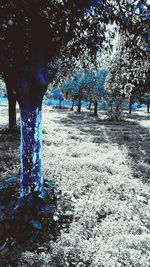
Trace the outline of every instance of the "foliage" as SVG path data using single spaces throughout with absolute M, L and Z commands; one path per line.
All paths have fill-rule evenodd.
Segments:
M 70 98 L 75 100 L 79 98 L 83 100 L 95 102 L 93 101 L 100 101 L 100 100 L 105 93 L 104 88 L 104 82 L 107 75 L 107 71 L 105 69 L 93 70 L 81 69 L 79 70 L 74 72 L 71 77 L 68 77 L 68 78 L 60 87 L 64 94 L 67 94 Z
M 98 0 L 92 1 L 84 0 L 80 1 L 76 0 L 71 1 L 67 0 L 58 1 L 58 0 L 48 1 L 50 0 L 39 1 L 35 0 L 31 1 L 14 1 L 2 0 L 0 11 L 1 15 L 0 22 L 0 69 L 6 81 L 9 79 L 17 92 L 18 100 L 20 100 L 19 94 L 25 91 L 30 91 L 30 87 L 34 88 L 32 95 L 34 95 L 35 88 L 39 93 L 41 87 L 45 91 L 49 81 L 54 79 L 54 75 L 59 72 L 58 76 L 68 76 L 69 69 L 73 69 L 76 64 L 76 59 L 80 58 L 82 66 L 91 64 L 90 57 L 94 65 L 95 61 L 96 54 L 101 48 L 106 37 L 105 32 L 107 25 L 114 22 L 119 25 L 120 29 L 126 36 L 126 47 L 135 47 L 133 54 L 143 55 L 146 50 L 146 44 L 148 28 L 147 22 L 148 6 L 148 1 L 116 1 Z M 142 47 L 138 44 L 143 43 Z
M 127 40 L 125 35 L 123 35 L 118 31 L 117 39 L 117 43 L 113 50 L 113 54 L 109 61 L 109 74 L 106 80 L 105 87 L 109 93 L 108 95 L 109 107 L 110 105 L 109 116 L 110 118 L 116 120 L 120 120 L 122 115 L 121 111 L 122 109 L 122 105 L 125 100 L 129 99 L 129 97 L 134 95 L 134 97 L 139 95 L 147 90 L 148 92 L 148 86 L 145 86 L 147 82 L 149 69 L 149 63 L 148 56 L 143 57 L 135 57 L 134 50 L 135 46 L 128 48 L 126 45 Z M 141 46 L 142 48 L 142 41 Z
M 137 40 L 141 39 L 146 40 L 148 27 L 147 22 L 147 15 L 148 5 L 147 1 L 115 1 L 99 0 L 95 1 L 81 0 L 82 1 L 75 0 L 71 1 L 67 0 L 57 1 L 58 0 L 48 1 L 50 0 L 39 1 L 35 0 L 31 1 L 10 1 L 2 0 L 0 10 L 1 15 L 0 22 L 0 60 L 1 70 L 10 73 L 15 73 L 15 77 L 11 76 L 15 82 L 20 74 L 30 79 L 34 77 L 39 80 L 42 85 L 47 84 L 47 80 L 51 79 L 53 75 L 44 69 L 50 61 L 51 65 L 50 68 L 52 73 L 58 67 L 52 63 L 61 53 L 65 71 L 67 65 L 72 57 L 72 64 L 78 56 L 86 51 L 89 57 L 88 49 L 93 56 L 103 43 L 104 38 L 105 26 L 110 22 L 115 22 L 120 25 L 122 31 L 124 31 L 128 39 L 128 46 L 138 44 Z M 29 75 L 29 70 L 33 73 Z M 22 86 L 25 84 L 22 81 Z M 138 45 L 138 50 L 140 49 Z

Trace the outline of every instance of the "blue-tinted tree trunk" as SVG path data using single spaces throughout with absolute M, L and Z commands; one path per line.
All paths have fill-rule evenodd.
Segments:
M 37 191 L 41 192 L 42 190 L 43 185 L 42 168 L 42 115 L 41 104 L 40 106 L 36 106 L 28 107 L 21 108 L 21 143 L 20 147 L 21 169 L 21 174 L 20 178 L 21 188 L 21 196 L 26 195 L 33 192 L 33 191 Z
M 15 88 L 15 96 L 18 103 L 20 107 L 21 129 L 20 159 L 21 162 L 20 167 L 20 190 L 21 196 L 27 195 L 36 191 L 40 193 L 43 191 L 42 161 L 42 102 L 44 94 L 47 88 L 48 84 L 53 78 L 52 73 L 48 71 L 47 66 L 47 62 L 45 63 L 43 54 L 39 60 L 38 56 L 41 52 L 39 51 L 34 54 L 33 52 L 33 59 L 31 59 L 31 62 L 27 68 L 26 67 L 27 71 L 23 71 L 19 72 L 19 68 L 13 72 L 6 72 L 4 76 L 7 87 L 12 94 L 13 90 L 11 89 Z

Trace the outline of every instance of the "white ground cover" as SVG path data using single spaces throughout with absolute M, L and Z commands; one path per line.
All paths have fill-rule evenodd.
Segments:
M 59 215 L 63 213 L 73 215 L 73 220 L 67 231 L 65 227 L 61 230 L 61 234 L 56 242 L 50 241 L 50 250 L 43 252 L 32 253 L 28 251 L 22 255 L 23 266 L 35 266 L 34 264 L 40 262 L 41 266 L 58 267 L 60 266 L 65 267 L 70 266 L 83 267 L 87 266 L 96 267 L 150 267 L 150 261 L 150 191 L 148 185 L 143 183 L 140 179 L 133 178 L 133 171 L 131 167 L 131 160 L 128 156 L 128 150 L 123 146 L 119 146 L 111 141 L 104 143 L 93 143 L 91 135 L 82 133 L 72 125 L 67 126 L 59 121 L 66 119 L 68 112 L 49 111 L 51 110 L 45 106 L 43 117 L 44 138 L 43 151 L 43 156 L 44 162 L 43 166 L 44 177 L 53 180 L 58 188 L 62 193 L 61 197 L 58 201 L 58 211 L 55 216 L 56 221 L 59 220 Z M 105 134 L 105 126 L 98 125 L 99 135 L 102 129 Z
M 135 121 L 139 123 L 141 127 L 148 128 L 150 131 L 150 112 L 148 115 L 146 108 L 141 108 L 136 111 L 133 111 L 131 116 L 132 117 L 127 119 L 130 121 Z M 138 119 L 134 119 L 134 115 L 135 117 L 138 113 Z

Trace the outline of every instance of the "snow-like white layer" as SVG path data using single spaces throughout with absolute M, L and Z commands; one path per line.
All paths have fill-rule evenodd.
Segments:
M 142 127 L 147 128 L 150 130 L 150 120 L 142 120 L 144 121 L 140 121 L 139 123 Z
M 44 177 L 54 180 L 58 188 L 62 193 L 61 199 L 58 203 L 58 210 L 62 213 L 62 206 L 66 206 L 66 212 L 73 215 L 73 221 L 70 225 L 68 232 L 62 228 L 60 237 L 56 242 L 50 241 L 51 245 L 51 250 L 46 252 L 38 253 L 25 252 L 21 258 L 26 260 L 28 266 L 33 266 L 32 264 L 40 260 L 42 266 L 57 266 L 68 267 L 70 266 L 83 267 L 89 266 L 94 267 L 149 267 L 150 253 L 150 191 L 147 185 L 138 179 L 133 178 L 131 163 L 128 157 L 128 150 L 123 146 L 119 146 L 110 142 L 106 143 L 93 143 L 90 133 L 84 135 L 77 126 L 65 124 L 65 122 L 68 112 L 62 112 L 52 111 L 45 107 L 43 119 L 44 137 L 43 153 L 44 163 Z M 105 134 L 105 128 L 98 125 L 99 135 Z
M 140 126 L 144 128 L 148 128 L 150 131 L 150 114 L 148 114 L 146 109 L 144 108 L 142 108 L 136 111 L 133 111 L 130 119 L 129 117 L 128 120 L 138 122 Z M 134 116 L 137 116 L 138 114 L 138 118 L 135 119 Z
M 8 106 L 4 105 L 5 106 L 1 105 L 0 106 L 0 127 L 8 127 Z M 17 110 L 17 112 L 16 119 L 18 120 L 20 116 L 18 103 L 16 106 Z

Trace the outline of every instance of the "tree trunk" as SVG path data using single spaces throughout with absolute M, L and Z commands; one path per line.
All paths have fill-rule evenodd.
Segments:
M 122 107 L 123 101 L 122 100 L 118 100 L 116 104 L 115 115 L 114 120 L 117 122 L 121 120 L 122 112 Z
M 91 110 L 92 101 L 89 102 L 88 110 Z
M 67 101 L 68 99 L 69 92 L 66 92 L 66 96 L 65 97 Z
M 8 107 L 9 123 L 9 129 L 12 131 L 16 126 L 16 97 L 14 93 L 13 92 L 12 87 L 11 90 L 7 88 L 8 100 Z
M 98 108 L 98 102 L 96 101 L 92 102 L 94 103 L 94 116 L 98 116 L 97 110 Z
M 150 103 L 148 103 L 147 106 L 147 112 L 150 113 Z
M 31 63 L 27 66 L 29 71 L 27 71 L 24 73 L 17 68 L 14 72 L 7 72 L 4 74 L 7 88 L 9 89 L 15 88 L 16 92 L 16 99 L 19 104 L 20 109 L 21 129 L 20 158 L 20 192 L 21 196 L 25 196 L 35 191 L 41 193 L 43 190 L 42 162 L 42 102 L 44 94 L 46 91 L 49 81 L 50 81 L 47 69 L 47 63 L 45 63 L 44 56 L 39 59 L 37 55 L 35 55 L 35 59 L 33 58 Z M 44 53 L 45 56 L 45 50 Z
M 73 99 L 72 104 L 71 111 L 75 110 L 74 109 L 74 106 L 75 102 Z
M 78 103 L 78 107 L 77 112 L 81 112 L 81 99 L 79 99 Z
M 130 97 L 129 106 L 129 113 L 131 116 L 132 110 L 132 102 Z
M 21 170 L 20 180 L 21 186 L 21 196 L 23 196 L 33 192 L 34 191 L 42 192 L 43 185 L 42 168 L 42 115 L 41 104 L 40 106 L 26 107 L 21 108 L 21 143 L 20 148 Z

